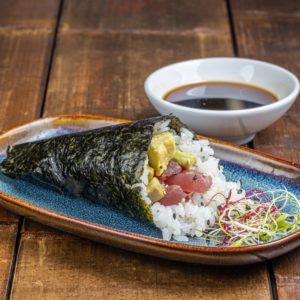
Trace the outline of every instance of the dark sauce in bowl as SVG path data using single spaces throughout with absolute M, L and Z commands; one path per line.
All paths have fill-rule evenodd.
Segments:
M 226 82 L 203 82 L 199 83 L 191 84 L 178 87 L 168 92 L 163 98 L 166 100 L 175 104 L 191 108 L 211 110 L 234 110 L 247 109 L 259 107 L 273 103 L 278 100 L 277 97 L 270 92 L 262 88 L 251 85 L 245 84 Z

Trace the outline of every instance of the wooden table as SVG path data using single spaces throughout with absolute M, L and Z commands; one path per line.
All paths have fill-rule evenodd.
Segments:
M 147 100 L 143 90 L 143 82 L 147 75 L 158 67 L 181 60 L 211 56 L 238 56 L 256 58 L 279 64 L 300 75 L 300 1 L 262 0 L 172 0 L 81 0 L 7 0 L 0 2 L 0 125 L 2 130 L 45 116 L 68 113 L 88 113 L 135 119 L 153 116 L 157 114 Z M 0 209 L 0 298 L 25 299 L 235 299 L 300 299 L 300 249 L 270 262 L 242 267 L 220 268 L 174 262 L 128 252 L 78 238 L 49 228 Z M 258 135 L 251 146 L 257 149 L 299 163 L 300 159 L 300 100 L 280 121 Z

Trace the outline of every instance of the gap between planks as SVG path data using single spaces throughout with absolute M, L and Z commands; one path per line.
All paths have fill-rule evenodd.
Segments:
M 44 108 L 44 104 L 46 99 L 48 84 L 51 72 L 55 49 L 56 49 L 56 44 L 57 38 L 63 7 L 64 0 L 60 0 L 59 6 L 56 18 L 56 21 L 52 38 L 50 44 L 49 49 L 50 47 L 50 53 L 48 61 L 45 65 L 46 70 L 46 78 L 44 86 L 44 90 L 42 94 L 39 111 L 39 117 L 43 117 Z M 17 234 L 11 268 L 9 275 L 5 299 L 8 300 L 11 298 L 11 294 L 12 290 L 17 263 L 20 246 L 20 244 L 22 237 L 22 230 L 24 223 L 24 217 L 20 217 L 18 223 Z M 31 34 L 39 33 L 41 31 L 49 32 L 51 30 L 45 29 L 18 29 L 14 28 L 14 29 L 9 28 L 8 32 L 16 34 L 22 34 L 26 33 Z M 7 29 L 4 26 L 3 30 Z M 2 29 L 0 27 L 0 32 Z
M 7 286 L 5 299 L 7 300 L 10 299 L 11 293 L 14 277 L 16 266 L 17 261 L 18 257 L 19 249 L 21 238 L 21 232 L 24 220 L 24 218 L 22 217 L 20 217 L 18 223 L 17 234 L 15 244 L 14 251 L 12 259 L 11 268 L 9 274 L 9 276 Z
M 42 99 L 41 103 L 40 112 L 41 117 L 43 114 L 45 101 L 45 97 L 47 93 L 49 79 L 51 72 L 52 68 L 52 64 L 55 51 L 56 47 L 57 35 L 59 27 L 61 13 L 63 9 L 62 0 L 61 2 L 59 12 L 57 17 L 57 21 L 55 29 L 55 31 L 52 42 L 52 48 L 50 45 L 51 50 L 50 59 L 49 58 L 48 69 L 46 79 L 46 83 Z M 198 31 L 196 31 L 192 33 L 197 35 Z M 96 31 L 92 31 L 92 33 L 94 32 L 98 34 L 98 32 Z M 120 31 L 121 34 L 125 33 L 122 31 Z M 133 31 L 135 33 L 135 32 L 139 33 L 139 31 Z M 18 234 L 22 231 L 18 230 Z M 231 32 L 231 34 L 234 34 L 234 32 Z M 174 32 L 177 34 L 178 34 L 178 32 Z M 112 31 L 113 33 L 115 32 L 113 31 Z M 132 30 L 131 32 L 129 33 L 132 33 Z
M 239 56 L 239 53 L 237 43 L 237 39 L 235 30 L 234 25 L 233 14 L 231 6 L 230 0 L 225 0 L 226 2 L 226 6 L 228 15 L 229 25 L 231 37 L 233 50 L 234 56 Z
M 234 56 L 238 57 L 239 55 L 239 51 L 237 41 L 237 36 L 234 24 L 234 13 L 232 9 L 231 0 L 226 0 L 226 5 L 228 14 L 230 29 L 233 48 L 234 54 Z M 267 271 L 269 284 L 270 296 L 271 296 L 273 300 L 278 300 L 278 296 L 276 282 L 274 271 L 273 267 L 271 262 L 267 261 L 266 264 Z M 254 141 L 252 139 L 247 145 L 247 147 L 254 149 L 255 149 L 254 145 Z
M 39 117 L 43 117 L 44 110 L 46 99 L 49 81 L 51 73 L 54 57 L 55 52 L 57 43 L 57 39 L 62 13 L 63 12 L 64 0 L 60 0 L 56 21 L 56 23 L 52 40 L 51 50 L 48 64 L 48 68 L 46 78 L 45 86 L 41 102 Z

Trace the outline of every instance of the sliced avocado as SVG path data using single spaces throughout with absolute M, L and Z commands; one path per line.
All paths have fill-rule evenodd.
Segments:
M 154 136 L 149 147 L 148 154 L 149 160 L 149 164 L 155 171 L 155 175 L 160 176 L 167 168 L 167 166 L 169 162 L 174 155 L 176 150 L 176 147 L 174 138 L 170 132 L 164 132 Z
M 172 159 L 173 160 L 183 167 L 187 169 L 188 169 L 195 165 L 196 163 L 196 158 L 194 155 L 177 150 L 176 151 Z
M 165 188 L 159 181 L 155 176 L 154 178 L 152 178 L 147 187 L 147 190 L 148 196 L 151 200 L 153 202 L 160 201 L 158 200 L 162 199 L 165 194 Z
M 154 169 L 148 165 L 146 165 L 145 168 L 147 169 L 148 173 L 148 180 L 150 183 L 150 181 L 154 176 Z

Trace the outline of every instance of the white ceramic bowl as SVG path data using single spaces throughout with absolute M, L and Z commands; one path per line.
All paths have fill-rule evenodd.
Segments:
M 299 82 L 295 75 L 283 68 L 272 64 L 256 60 L 237 58 L 208 58 L 204 59 L 198 59 L 181 62 L 170 65 L 157 70 L 148 77 L 145 82 L 145 91 L 152 104 L 163 115 L 172 113 L 177 116 L 192 129 L 198 133 L 206 136 L 225 140 L 239 144 L 246 143 L 254 138 L 255 134 L 269 126 L 276 121 L 291 107 L 299 93 Z M 255 108 L 228 111 L 204 110 L 180 106 L 164 100 L 163 97 L 166 93 L 175 88 L 187 84 L 203 82 L 212 81 L 232 82 L 248 84 L 260 87 L 273 93 L 279 100 L 271 104 Z

